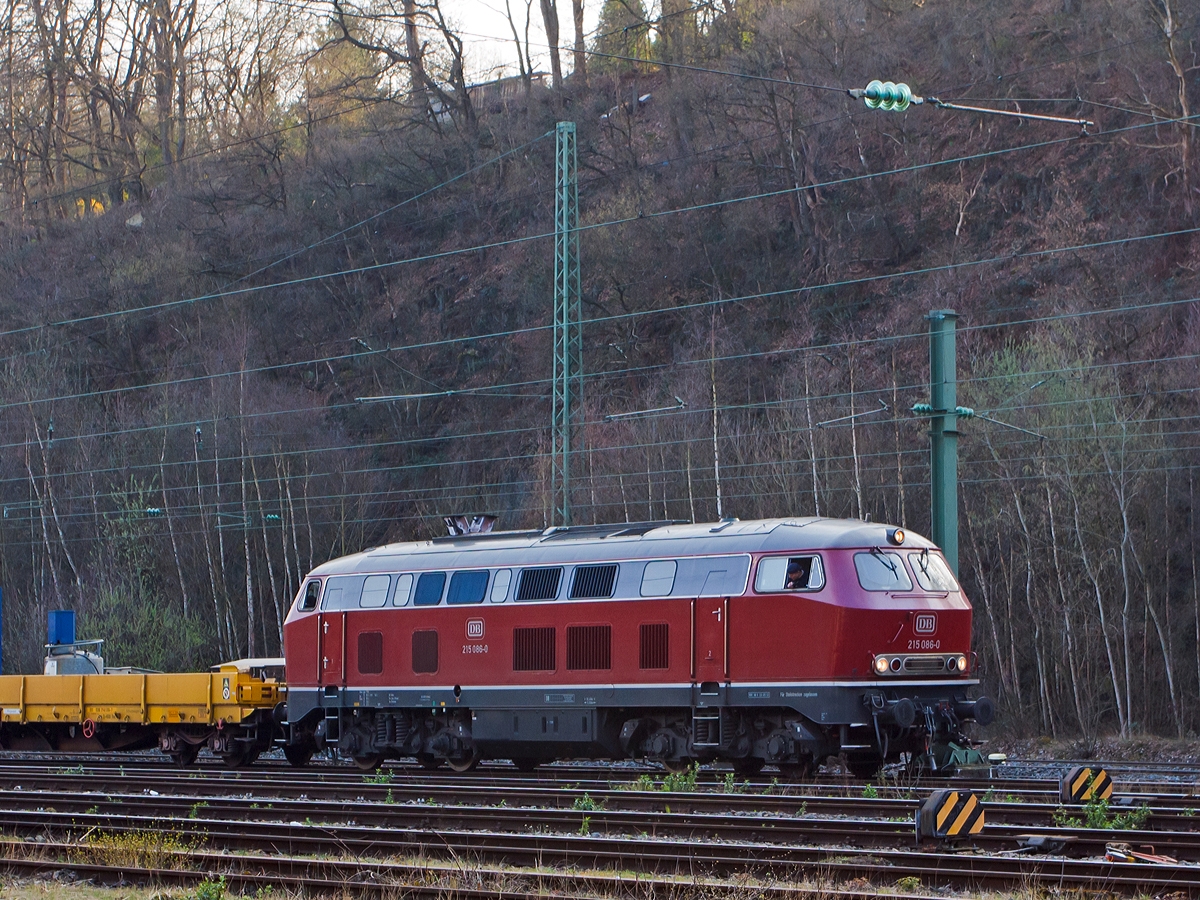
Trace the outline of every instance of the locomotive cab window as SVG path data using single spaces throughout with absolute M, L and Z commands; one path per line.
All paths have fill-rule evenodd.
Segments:
M 900 555 L 892 552 L 884 552 L 876 549 L 868 552 L 860 552 L 853 555 L 859 583 L 863 589 L 869 591 L 908 591 L 912 589 L 912 584 Z
M 414 607 L 438 605 L 441 601 L 442 595 L 446 580 L 446 572 L 427 572 L 420 575 L 417 581 L 413 603 Z
M 303 595 L 300 598 L 297 605 L 298 610 L 303 611 L 311 611 L 316 609 L 320 597 L 321 587 L 321 582 L 318 580 L 313 580 L 306 584 Z
M 925 548 L 922 552 L 909 554 L 909 558 L 916 580 L 922 589 L 929 591 L 942 592 L 958 591 L 959 587 L 944 558 L 939 555 L 931 553 Z
M 463 571 L 452 573 L 447 599 L 447 605 L 456 605 L 477 604 L 482 602 L 486 593 L 490 573 L 486 570 L 479 571 Z
M 758 593 L 792 591 L 818 591 L 824 586 L 825 578 L 822 563 L 818 555 L 789 557 L 769 557 L 761 559 L 758 565 L 755 581 L 755 589 Z

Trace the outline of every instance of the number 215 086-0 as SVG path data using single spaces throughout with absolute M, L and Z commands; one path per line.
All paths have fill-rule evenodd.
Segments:
M 484 654 L 488 653 L 488 644 L 463 644 L 462 654 Z
M 910 639 L 908 642 L 908 650 L 936 650 L 940 649 L 940 640 L 928 639 Z

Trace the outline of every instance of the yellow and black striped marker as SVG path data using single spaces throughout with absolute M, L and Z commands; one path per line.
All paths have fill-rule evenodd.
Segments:
M 1097 799 L 1110 800 L 1113 792 L 1113 781 L 1104 768 L 1094 768 L 1086 766 L 1076 766 L 1069 770 L 1063 777 L 1060 783 L 1060 796 L 1063 803 L 1084 804 Z
M 935 791 L 922 803 L 917 812 L 916 819 L 918 841 L 924 838 L 936 838 L 944 840 L 960 839 L 981 833 L 985 823 L 984 809 L 975 793 L 948 789 L 940 789 Z

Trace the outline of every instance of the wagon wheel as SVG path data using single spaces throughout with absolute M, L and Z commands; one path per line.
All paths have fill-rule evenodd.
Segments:
M 187 767 L 192 765 L 195 761 L 198 755 L 200 748 L 198 744 L 181 743 L 178 750 L 170 754 L 172 761 L 180 767 Z
M 381 753 L 365 753 L 367 754 L 355 755 L 352 757 L 354 764 L 360 769 L 366 771 L 374 771 L 380 768 L 385 756 Z
M 451 758 L 447 759 L 447 763 L 452 770 L 457 773 L 465 773 L 474 769 L 479 763 L 481 758 L 478 749 L 472 746 L 468 754 L 458 758 Z
M 239 768 L 247 764 L 249 753 L 247 749 L 244 745 L 236 745 L 233 749 L 221 755 L 222 761 L 226 768 L 234 769 Z
M 311 761 L 315 748 L 308 744 L 289 744 L 284 746 L 284 755 L 288 762 L 294 767 L 304 767 Z
M 742 777 L 752 777 L 758 775 L 763 769 L 765 765 L 765 760 L 758 757 L 744 757 L 730 760 L 734 773 Z
M 512 762 L 515 768 L 522 773 L 533 773 L 541 763 L 541 760 L 533 758 L 513 758 Z

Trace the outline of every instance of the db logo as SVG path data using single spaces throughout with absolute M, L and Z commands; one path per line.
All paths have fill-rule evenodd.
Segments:
M 466 637 L 469 639 L 480 639 L 484 637 L 485 631 L 484 619 L 469 619 L 466 624 Z
M 914 620 L 914 632 L 917 634 L 922 634 L 926 635 L 935 633 L 937 626 L 937 619 L 935 614 L 930 613 L 917 614 Z

